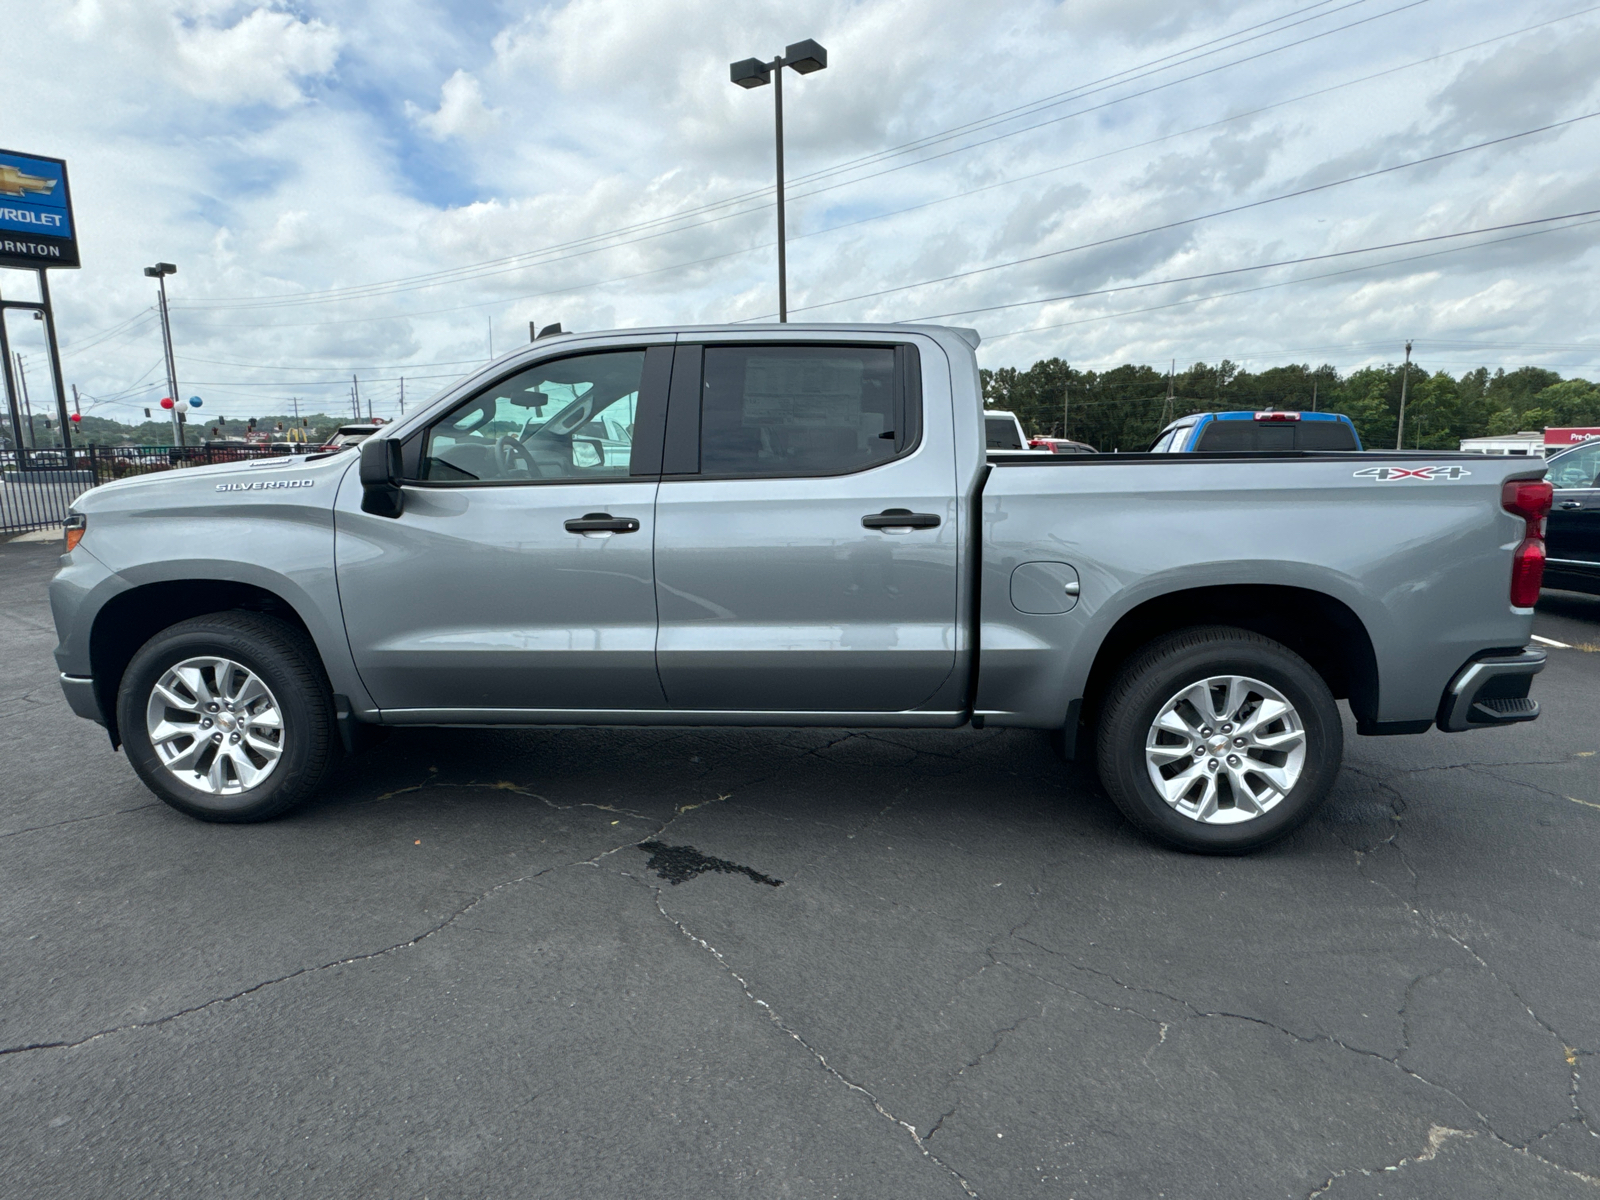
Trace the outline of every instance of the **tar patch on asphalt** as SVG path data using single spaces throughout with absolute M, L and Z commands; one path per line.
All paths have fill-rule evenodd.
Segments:
M 775 887 L 781 886 L 782 881 L 730 861 L 705 855 L 692 846 L 670 846 L 654 839 L 637 844 L 639 849 L 651 855 L 646 866 L 674 886 L 690 880 L 708 872 L 743 874 L 753 881 Z

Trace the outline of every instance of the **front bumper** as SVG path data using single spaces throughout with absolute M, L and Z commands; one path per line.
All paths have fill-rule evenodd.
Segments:
M 1544 669 L 1547 655 L 1541 650 L 1528 649 L 1517 653 L 1482 655 L 1469 662 L 1453 679 L 1442 697 L 1437 724 L 1442 731 L 1456 732 L 1535 720 L 1541 711 L 1538 702 L 1528 697 L 1532 677 Z
M 76 676 L 60 673 L 60 680 L 62 688 L 70 708 L 79 717 L 92 720 L 103 726 L 107 723 L 100 709 L 93 678 Z

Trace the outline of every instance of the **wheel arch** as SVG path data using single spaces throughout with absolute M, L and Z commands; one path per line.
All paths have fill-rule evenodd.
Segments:
M 1379 673 L 1372 637 L 1359 616 L 1347 604 L 1321 591 L 1288 585 L 1256 584 L 1223 584 L 1168 592 L 1141 602 L 1118 619 L 1101 642 L 1086 680 L 1080 714 L 1084 723 L 1093 725 L 1106 692 L 1122 664 L 1142 645 L 1179 629 L 1203 625 L 1224 625 L 1246 629 L 1282 643 L 1305 660 L 1323 678 L 1336 698 L 1347 699 L 1358 721 L 1365 723 L 1378 719 Z
M 159 631 L 189 618 L 225 611 L 248 611 L 271 615 L 297 628 L 316 647 L 317 640 L 296 607 L 277 593 L 259 585 L 240 581 L 202 578 L 155 581 L 129 588 L 109 598 L 95 615 L 89 638 L 90 662 L 96 697 L 114 746 L 121 742 L 117 719 L 117 694 L 126 668 L 141 646 Z

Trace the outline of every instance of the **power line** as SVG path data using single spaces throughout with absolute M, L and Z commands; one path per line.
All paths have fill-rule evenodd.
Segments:
M 345 301 L 454 283 L 585 256 L 765 210 L 771 203 L 764 200 L 755 207 L 678 228 L 658 231 L 608 245 L 594 246 L 594 242 L 688 218 L 767 195 L 766 189 L 630 226 L 518 254 L 451 269 L 387 281 L 266 298 L 238 298 L 190 303 L 182 307 L 195 309 L 264 308 Z M 796 199 L 847 186 L 944 157 L 1143 96 L 1416 7 L 1432 0 L 1409 0 L 1395 8 L 1295 41 L 1084 109 L 919 160 L 802 193 Z M 835 168 L 795 178 L 796 184 L 827 177 Z M 541 262 L 517 261 L 555 255 Z M 1345 9 L 1368 0 L 1353 0 Z M 564 249 L 573 253 L 556 255 Z
M 921 287 L 963 279 L 1078 252 L 1164 231 L 1365 180 L 1564 127 L 1600 116 L 1600 110 L 1556 123 L 1440 153 L 1230 207 L 1060 249 L 1027 256 L 948 275 L 823 302 L 791 308 L 791 312 L 803 312 L 866 299 L 872 299 Z M 977 312 L 989 309 L 961 310 Z
M 1600 222 L 1598 217 L 1596 220 L 1577 221 L 1573 224 L 1532 231 L 1461 247 L 1456 247 L 1347 268 L 1336 271 L 1223 292 L 1188 298 L 1140 308 L 1005 332 L 985 335 L 985 343 L 991 343 L 1004 338 L 1074 326 L 1175 308 L 1204 302 L 1208 300 L 1225 298 L 1300 284 L 1409 262 L 1422 260 L 1546 234 L 1559 232 Z M 1197 276 L 1192 278 L 1202 278 L 1237 273 L 1237 271 L 1225 271 L 1206 276 Z M 1162 282 L 1180 282 L 1176 281 L 1157 281 L 1151 284 L 1131 285 L 1135 287 L 1157 286 Z M 1441 235 L 1441 237 L 1457 237 L 1465 234 Z M 1350 254 L 1367 252 L 1358 250 L 1341 253 Z M 1026 303 L 1049 303 L 1049 299 Z M 1432 241 L 1438 238 L 1429 238 L 1416 241 Z M 1554 217 L 1546 220 L 1561 220 L 1566 218 Z M 1243 271 L 1263 268 L 1239 268 Z M 1369 247 L 1369 252 L 1383 247 Z M 1287 261 L 1312 261 L 1316 256 L 1311 259 Z M 1579 217 L 1588 214 L 1570 214 Z M 933 318 L 918 318 L 925 321 Z M 1415 243 L 1396 243 L 1400 245 Z

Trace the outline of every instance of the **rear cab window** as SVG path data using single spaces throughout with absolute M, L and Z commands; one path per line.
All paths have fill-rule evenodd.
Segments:
M 1200 434 L 1195 452 L 1223 452 L 1354 451 L 1360 449 L 1351 428 L 1342 421 L 1260 421 L 1253 419 L 1214 419 L 1206 423 Z

